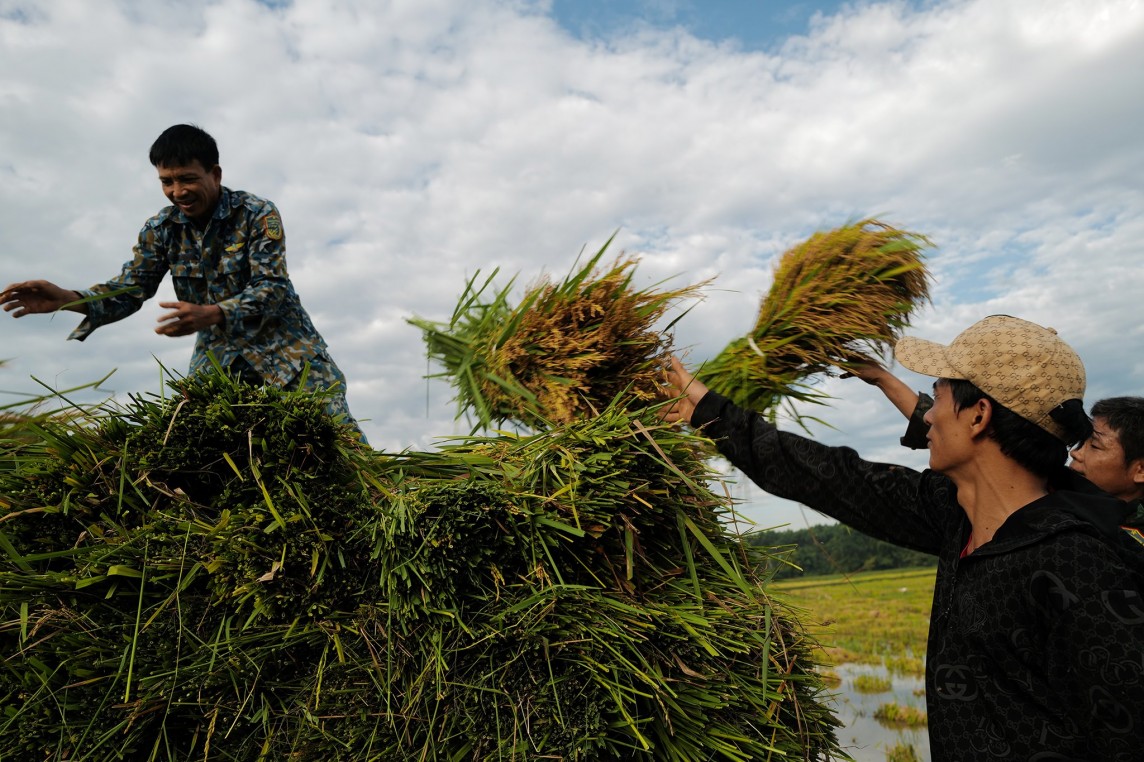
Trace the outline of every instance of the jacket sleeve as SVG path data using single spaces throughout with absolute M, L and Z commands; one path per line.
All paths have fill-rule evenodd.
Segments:
M 927 437 L 930 426 L 924 421 L 924 416 L 933 405 L 933 398 L 923 392 L 919 392 L 916 405 L 910 416 L 905 434 L 900 438 L 900 442 L 903 446 L 913 449 L 928 449 Z
M 852 448 L 826 446 L 804 437 L 782 432 L 757 413 L 741 409 L 717 393 L 708 392 L 696 407 L 691 423 L 713 439 L 721 453 L 761 488 L 774 495 L 802 503 L 871 536 L 911 549 L 938 555 L 945 539 L 958 532 L 963 513 L 957 504 L 953 484 L 933 471 L 918 472 L 901 466 L 874 463 L 862 460 Z
M 270 201 L 264 201 L 261 207 L 253 211 L 248 219 L 245 238 L 241 244 L 245 247 L 245 259 L 249 269 L 248 280 L 241 284 L 233 284 L 232 295 L 217 302 L 223 313 L 225 321 L 223 330 L 233 336 L 247 335 L 258 330 L 268 315 L 276 313 L 287 297 L 291 288 L 286 264 L 284 231 L 278 210 Z M 239 272 L 238 261 L 241 255 L 229 249 L 223 253 L 220 268 L 226 276 L 234 277 L 229 271 Z
M 138 311 L 146 300 L 153 297 L 169 267 L 159 232 L 150 222 L 140 231 L 138 242 L 133 249 L 133 259 L 124 264 L 119 274 L 106 282 L 76 293 L 82 298 L 104 295 L 109 295 L 87 303 L 87 316 L 68 338 L 82 341 L 100 326 L 118 321 Z

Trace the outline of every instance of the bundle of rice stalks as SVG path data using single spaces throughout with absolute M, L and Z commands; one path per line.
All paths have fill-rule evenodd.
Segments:
M 478 287 L 476 277 L 470 280 L 448 324 L 413 318 L 408 321 L 423 331 L 429 354 L 447 369 L 437 377 L 447 377 L 456 388 L 459 413 L 475 418 L 476 428 L 511 420 L 536 429 L 577 420 L 607 406 L 622 395 L 637 406 L 657 400 L 664 361 L 670 351 L 669 325 L 657 331 L 655 325 L 670 307 L 686 298 L 697 296 L 704 283 L 673 290 L 635 289 L 632 283 L 636 259 L 622 257 L 602 272 L 595 271 L 611 239 L 582 267 L 575 270 L 559 285 L 543 280 L 528 289 L 518 306 L 509 306 L 512 284 L 485 298 L 496 271 Z
M 827 758 L 836 753 L 834 716 L 826 708 L 809 641 L 794 617 L 766 595 L 765 552 L 726 533 L 721 518 L 728 503 L 703 486 L 708 473 L 692 434 L 640 422 L 618 404 L 590 419 L 531 436 L 467 438 L 434 453 L 372 454 L 323 414 L 324 403 L 301 393 L 244 387 L 219 376 L 183 380 L 171 401 L 142 400 L 87 422 L 45 423 L 40 456 L 0 475 L 0 700 L 0 759 L 430 760 Z
M 786 252 L 777 265 L 772 286 L 763 301 L 754 327 L 746 337 L 733 341 L 718 356 L 704 364 L 696 375 L 709 387 L 742 406 L 762 412 L 772 411 L 780 401 L 825 402 L 825 395 L 813 387 L 813 376 L 879 356 L 898 339 L 914 311 L 929 299 L 929 281 L 922 258 L 923 249 L 933 244 L 923 235 L 900 230 L 874 219 L 867 219 L 826 232 L 820 232 Z

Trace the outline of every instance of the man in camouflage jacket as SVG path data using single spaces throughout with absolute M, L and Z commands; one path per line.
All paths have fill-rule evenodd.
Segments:
M 191 374 L 211 368 L 211 356 L 223 367 L 249 381 L 287 388 L 334 389 L 327 398 L 330 412 L 356 426 L 345 399 L 345 379 L 305 311 L 286 271 L 284 228 L 273 202 L 222 186 L 217 146 L 209 133 L 190 125 L 175 125 L 160 135 L 149 152 L 165 194 L 172 203 L 144 224 L 131 259 L 116 277 L 87 289 L 69 290 L 41 280 L 10 285 L 0 295 L 0 303 L 16 317 L 63 308 L 83 313 L 87 317 L 68 338 L 84 340 L 97 328 L 131 315 L 154 295 L 166 273 L 170 271 L 177 300 L 159 304 L 170 311 L 161 317 L 155 332 L 172 337 L 197 336 L 190 366 Z

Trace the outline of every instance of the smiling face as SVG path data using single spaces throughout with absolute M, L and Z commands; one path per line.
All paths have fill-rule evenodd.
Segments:
M 1071 452 L 1072 459 L 1068 467 L 1082 475 L 1098 487 L 1121 500 L 1134 500 L 1144 497 L 1144 459 L 1137 459 L 1130 463 L 1125 463 L 1125 454 L 1118 433 L 1110 427 L 1107 420 L 1099 415 L 1093 418 L 1093 435 Z
M 201 226 L 209 220 L 218 202 L 221 192 L 221 166 L 215 165 L 209 170 L 196 160 L 181 166 L 157 166 L 157 172 L 165 196 L 191 220 Z

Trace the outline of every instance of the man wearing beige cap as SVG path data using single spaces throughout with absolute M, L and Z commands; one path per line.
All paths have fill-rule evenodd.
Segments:
M 1090 410 L 1093 433 L 1070 452 L 1069 468 L 1105 492 L 1129 504 L 1127 517 L 1120 527 L 1137 542 L 1144 546 L 1144 396 L 1119 396 L 1098 400 Z M 856 377 L 880 389 L 891 403 L 908 419 L 908 427 L 900 440 L 902 445 L 914 449 L 927 449 L 929 427 L 923 418 L 933 404 L 933 398 L 924 392 L 916 392 L 886 368 L 875 363 L 849 367 L 843 377 Z
M 1140 759 L 1139 733 L 1144 729 L 1144 571 L 1139 550 L 1117 526 L 1126 506 L 1088 485 L 1086 492 L 1067 489 L 1082 482 L 1064 468 L 1068 445 L 1087 439 L 1090 429 L 1082 404 L 1086 376 L 1079 356 L 1051 330 L 1010 316 L 991 316 L 970 327 L 947 346 L 910 338 L 899 341 L 895 356 L 904 367 L 934 377 L 934 405 L 927 414 L 930 468 L 924 471 L 864 461 L 849 447 L 830 447 L 779 430 L 760 415 L 742 409 L 701 385 L 674 359 L 668 387 L 678 398 L 665 415 L 703 429 L 728 459 L 768 492 L 805 504 L 874 537 L 939 557 L 927 652 L 926 685 L 933 760 Z

